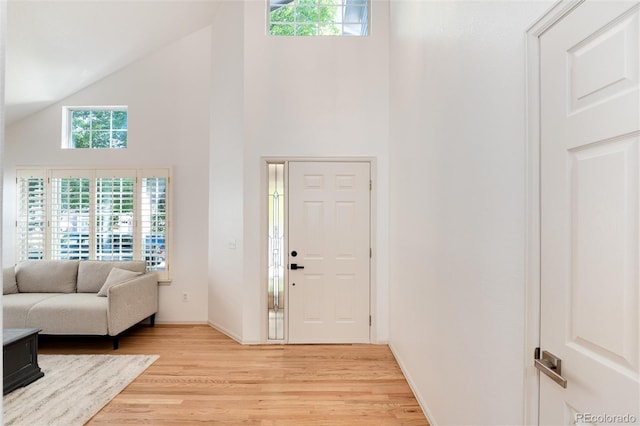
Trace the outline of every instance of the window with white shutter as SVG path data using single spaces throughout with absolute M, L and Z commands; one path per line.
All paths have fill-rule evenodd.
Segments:
M 161 280 L 169 280 L 168 238 L 169 234 L 169 195 L 170 169 L 67 169 L 48 168 L 44 169 L 22 169 L 17 171 L 17 186 L 18 206 L 16 228 L 17 260 L 36 259 L 144 260 L 149 270 L 157 270 Z
M 96 227 L 96 260 L 132 260 L 134 256 L 134 219 L 135 187 L 136 175 L 132 172 L 132 176 L 108 177 L 110 176 L 97 177 L 96 184 L 95 221 Z
M 90 251 L 91 196 L 90 191 L 91 178 L 88 172 L 63 171 L 55 171 L 51 176 L 50 229 L 50 242 L 49 246 L 50 252 L 49 259 L 79 259 L 84 260 L 89 259 Z
M 144 257 L 151 268 L 157 270 L 165 270 L 166 266 L 166 243 L 167 227 L 168 223 L 167 218 L 167 197 L 168 175 L 155 171 L 142 178 L 141 197 L 141 224 L 142 230 Z
M 25 260 L 36 260 L 43 259 L 45 248 L 46 219 L 45 174 L 42 172 L 35 171 L 20 175 L 16 178 L 18 197 L 17 204 L 18 212 L 16 224 L 17 230 L 17 239 L 16 244 L 18 252 L 22 254 L 21 258 Z

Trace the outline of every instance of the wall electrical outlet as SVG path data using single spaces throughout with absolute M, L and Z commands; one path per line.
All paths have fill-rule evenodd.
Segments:
M 188 300 L 188 294 L 187 292 L 183 292 L 182 295 L 182 300 L 183 302 L 187 302 Z

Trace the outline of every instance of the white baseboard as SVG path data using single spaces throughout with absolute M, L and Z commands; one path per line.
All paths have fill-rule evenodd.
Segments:
M 163 325 L 207 325 L 215 329 L 240 344 L 248 345 L 249 344 L 260 344 L 261 342 L 252 343 L 250 342 L 243 342 L 239 336 L 225 328 L 217 324 L 210 321 L 160 321 L 156 320 L 154 324 Z
M 426 403 L 423 399 L 409 373 L 404 364 L 402 360 L 394 349 L 393 345 L 389 343 L 389 347 L 394 357 L 405 377 L 413 393 L 427 420 L 431 426 L 436 426 L 437 424 L 435 421 L 433 416 L 429 410 Z
M 246 344 L 242 341 L 241 337 L 222 326 L 211 321 L 207 321 L 206 323 L 213 328 L 229 337 L 235 341 L 240 344 Z

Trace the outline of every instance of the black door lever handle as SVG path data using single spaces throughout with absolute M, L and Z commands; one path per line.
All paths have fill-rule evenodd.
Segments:
M 291 270 L 304 269 L 304 266 L 296 264 L 297 263 L 293 263 L 289 265 Z

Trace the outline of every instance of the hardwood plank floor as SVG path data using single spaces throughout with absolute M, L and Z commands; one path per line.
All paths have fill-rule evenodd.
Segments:
M 161 357 L 113 400 L 91 419 L 89 425 L 133 425 L 140 424 L 163 425 L 198 424 L 240 425 L 429 425 L 387 345 L 269 345 L 243 346 L 207 325 L 156 325 L 156 327 L 137 326 L 121 338 L 119 350 L 113 351 L 109 339 L 41 336 L 39 354 L 54 354 L 104 353 L 111 354 L 157 354 Z

